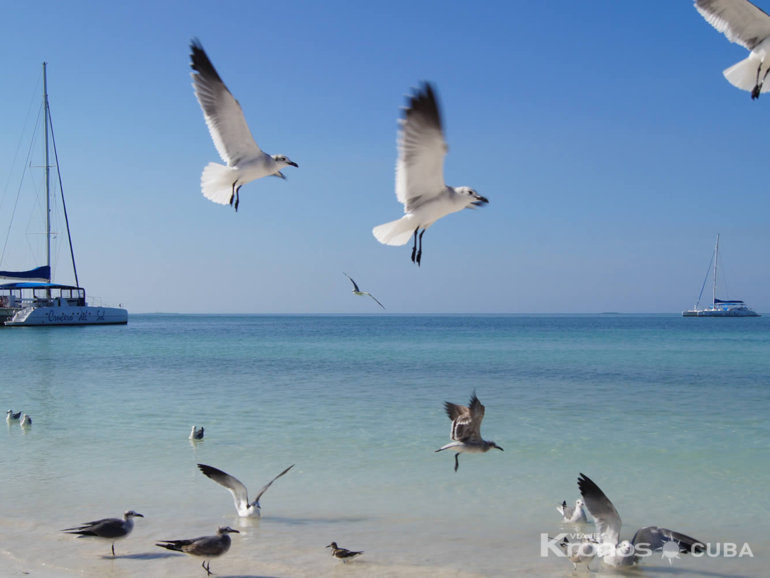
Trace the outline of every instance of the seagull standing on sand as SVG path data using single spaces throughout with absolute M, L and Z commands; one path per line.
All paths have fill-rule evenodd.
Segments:
M 32 425 L 32 421 L 30 416 L 29 415 L 25 413 L 19 425 L 23 427 L 27 426 Z
M 202 566 L 207 572 L 207 575 L 213 575 L 210 571 L 210 563 L 211 559 L 221 556 L 229 550 L 231 545 L 231 539 L 228 533 L 241 533 L 227 526 L 222 526 L 217 529 L 216 535 L 200 537 L 192 539 L 176 540 L 162 540 L 156 546 L 204 558 Z
M 426 230 L 438 219 L 466 208 L 472 209 L 490 201 L 469 187 L 452 187 L 445 184 L 443 174 L 443 163 L 448 148 L 443 135 L 441 118 L 433 87 L 426 83 L 410 97 L 409 106 L 405 108 L 404 118 L 400 120 L 400 129 L 398 135 L 398 158 L 396 168 L 396 199 L 404 205 L 405 216 L 398 220 L 375 227 L 372 231 L 378 242 L 389 245 L 405 245 L 414 234 L 414 243 L 411 258 L 419 267 L 421 262 L 422 248 L 422 238 Z M 417 249 L 418 232 L 421 228 L 419 245 Z
M 7 414 L 6 421 L 11 422 L 9 421 L 14 421 L 19 420 L 21 416 L 21 412 L 16 412 L 15 414 L 12 410 L 8 409 Z
M 458 470 L 459 464 L 458 459 L 460 453 L 485 453 L 493 448 L 505 451 L 492 441 L 482 440 L 480 433 L 480 428 L 485 412 L 485 408 L 478 399 L 474 391 L 471 397 L 468 407 L 458 405 L 445 401 L 445 411 L 452 422 L 451 433 L 452 443 L 446 445 L 435 451 L 435 453 L 450 449 L 456 452 L 454 472 Z
M 193 424 L 191 433 L 189 437 L 190 440 L 202 440 L 204 437 L 204 427 L 198 428 L 194 425 Z
M 356 557 L 364 553 L 363 551 L 352 551 L 343 548 L 339 548 L 336 542 L 333 542 L 325 548 L 332 548 L 331 553 L 332 556 L 343 561 L 344 564 Z
M 681 553 L 706 551 L 703 543 L 689 536 L 657 526 L 650 526 L 638 530 L 631 541 L 620 541 L 621 519 L 613 504 L 596 484 L 581 472 L 578 485 L 589 513 L 594 517 L 596 526 L 601 542 L 598 553 L 604 564 L 615 567 L 620 566 L 631 566 L 642 558 L 636 555 L 636 551 L 660 551 L 667 542 L 675 542 Z
M 291 465 L 258 491 L 254 500 L 249 502 L 247 493 L 247 489 L 244 484 L 234 477 L 222 471 L 207 465 L 202 464 L 198 464 L 200 471 L 205 475 L 229 490 L 233 497 L 236 509 L 240 517 L 261 517 L 261 508 L 259 501 L 262 495 L 268 490 L 272 483 L 285 474 L 295 465 Z
M 730 42 L 739 44 L 751 52 L 747 58 L 730 67 L 723 72 L 726 79 L 737 88 L 751 92 L 751 98 L 756 99 L 764 92 L 770 91 L 770 84 L 764 84 L 770 70 L 770 16 L 747 0 L 695 0 L 695 7 L 708 23 L 725 35 Z
M 372 298 L 379 305 L 384 309 L 384 307 L 374 296 L 367 292 L 362 292 L 359 288 L 354 280 L 350 276 L 343 272 L 343 273 L 352 283 L 354 288 L 352 291 L 354 295 L 361 296 L 368 296 Z
M 143 515 L 131 510 L 124 512 L 123 519 L 115 518 L 103 519 L 86 523 L 80 526 L 61 530 L 66 533 L 78 535 L 78 538 L 92 537 L 111 542 L 112 553 L 113 557 L 115 556 L 114 543 L 119 540 L 125 539 L 132 531 L 134 527 L 133 517 L 144 517 Z
M 201 107 L 214 144 L 226 166 L 210 162 L 205 168 L 201 177 L 202 192 L 207 199 L 219 204 L 232 204 L 237 212 L 239 204 L 239 191 L 242 185 L 266 176 L 275 176 L 286 179 L 279 169 L 289 166 L 297 167 L 297 164 L 284 155 L 270 155 L 263 152 L 256 143 L 246 122 L 240 105 L 224 84 L 197 38 L 191 42 L 192 69 L 199 74 L 191 73 L 195 94 Z
M 567 505 L 566 501 L 564 501 L 556 508 L 563 517 L 563 522 L 574 523 L 587 522 L 587 519 L 584 508 L 583 500 L 577 499 L 574 508 Z

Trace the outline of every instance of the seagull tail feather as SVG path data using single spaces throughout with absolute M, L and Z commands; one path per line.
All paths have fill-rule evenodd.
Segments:
M 216 203 L 225 205 L 230 203 L 233 192 L 233 175 L 231 169 L 226 166 L 212 162 L 205 167 L 201 176 L 201 187 L 203 195 L 208 199 Z
M 752 91 L 757 83 L 757 70 L 761 63 L 756 57 L 750 56 L 723 71 L 724 76 L 731 84 L 740 89 L 747 91 Z M 763 84 L 762 92 L 767 92 L 770 88 L 770 82 Z
M 408 243 L 414 232 L 416 226 L 414 222 L 406 216 L 400 219 L 375 227 L 372 232 L 376 239 L 383 244 L 395 246 L 399 246 Z

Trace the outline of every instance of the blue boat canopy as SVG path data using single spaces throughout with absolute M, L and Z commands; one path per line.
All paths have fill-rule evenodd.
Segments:
M 745 302 L 738 300 L 726 300 L 714 299 L 715 304 L 716 303 L 731 304 L 742 304 Z
M 43 289 L 47 288 L 52 289 L 81 290 L 81 288 L 73 286 L 63 285 L 53 283 L 35 282 L 23 282 L 21 283 L 14 283 L 0 284 L 0 289 L 4 290 L 19 289 Z
M 32 270 L 19 272 L 7 271 L 0 271 L 0 278 L 11 279 L 22 279 L 30 281 L 42 281 L 49 282 L 51 278 L 49 266 L 42 266 Z

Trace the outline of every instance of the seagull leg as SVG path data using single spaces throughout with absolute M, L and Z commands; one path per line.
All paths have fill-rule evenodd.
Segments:
M 229 203 L 232 207 L 234 199 L 235 195 L 235 183 L 238 181 L 232 183 L 232 191 Z
M 111 547 L 112 551 L 112 556 L 115 557 L 114 544 L 114 542 Z
M 417 232 L 418 234 L 419 227 L 417 227 L 414 232 L 414 243 L 412 252 L 411 259 L 413 263 L 415 262 L 415 258 L 417 247 Z
M 422 250 L 422 238 L 425 232 L 425 229 L 423 229 L 419 236 L 419 249 L 416 258 L 416 263 L 420 266 Z
M 763 77 L 761 82 L 759 83 L 755 89 L 756 93 L 756 98 L 754 95 L 754 90 L 752 93 L 752 99 L 757 98 L 759 98 L 762 88 L 767 77 L 770 72 L 770 68 L 769 66 Z
M 762 66 L 762 62 L 761 60 L 758 68 L 755 87 L 751 90 L 751 96 L 752 100 L 759 98 L 761 87 L 760 81 L 759 79 L 761 71 Z M 763 81 L 764 83 L 764 78 Z
M 455 472 L 458 470 L 459 464 L 458 457 L 459 459 L 459 453 L 456 453 L 455 456 L 455 465 L 454 470 Z
M 235 204 L 235 209 L 236 213 L 238 211 L 239 201 L 239 191 L 241 187 L 242 186 L 238 186 L 236 190 L 235 188 L 235 197 L 236 195 Z

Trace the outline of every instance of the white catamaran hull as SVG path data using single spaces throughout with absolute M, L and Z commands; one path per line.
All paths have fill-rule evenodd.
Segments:
M 119 308 L 80 306 L 54 306 L 50 307 L 28 307 L 15 314 L 10 320 L 5 323 L 6 326 L 50 326 L 73 325 L 102 325 L 127 324 L 128 318 L 127 310 Z
M 760 317 L 760 315 L 752 310 L 746 310 L 730 309 L 728 310 L 695 310 L 685 311 L 681 314 L 685 317 L 693 316 L 694 317 Z

